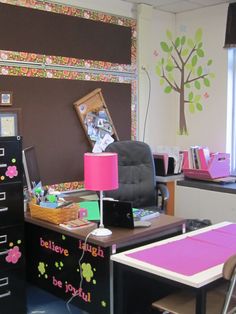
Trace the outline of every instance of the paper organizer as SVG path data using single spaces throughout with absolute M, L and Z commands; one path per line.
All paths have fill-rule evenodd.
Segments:
M 183 168 L 183 172 L 185 176 L 190 178 L 197 179 L 214 179 L 219 178 L 226 177 L 230 175 L 230 154 L 226 153 L 214 153 L 216 154 L 211 154 L 210 159 L 207 166 L 207 169 L 192 169 L 187 165 Z

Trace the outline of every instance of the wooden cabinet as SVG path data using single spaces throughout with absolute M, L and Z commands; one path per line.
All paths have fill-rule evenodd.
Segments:
M 22 176 L 23 172 L 22 161 L 22 138 L 18 136 L 16 137 L 0 137 L 0 308 L 1 314 L 10 314 L 14 313 L 21 314 L 26 314 L 26 304 L 25 281 L 24 272 L 25 274 L 24 243 L 24 217 L 23 194 L 23 189 Z

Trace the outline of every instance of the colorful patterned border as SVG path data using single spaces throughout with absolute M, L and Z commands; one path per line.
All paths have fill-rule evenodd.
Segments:
M 46 185 L 45 188 L 50 189 L 52 189 L 59 192 L 64 191 L 82 190 L 84 189 L 84 182 L 82 181 L 76 181 L 72 182 L 68 182 L 57 184 L 50 185 Z
M 25 7 L 47 11 L 55 13 L 64 14 L 97 21 L 130 27 L 132 35 L 131 40 L 131 64 L 120 64 L 108 62 L 71 58 L 60 56 L 49 56 L 31 53 L 4 51 L 0 51 L 0 56 L 1 60 L 30 62 L 44 64 L 67 66 L 83 67 L 88 68 L 124 72 L 134 73 L 136 70 L 137 55 L 136 48 L 136 39 L 137 35 L 136 28 L 136 20 L 129 18 L 115 16 L 95 11 L 78 8 L 70 6 L 66 6 L 61 4 L 50 3 L 45 1 L 43 2 L 35 0 L 8 0 L 2 1 L 0 0 L 0 3 L 5 3 Z
M 101 61 L 80 59 L 54 56 L 49 56 L 31 53 L 19 52 L 0 50 L 0 62 L 5 65 L 0 65 L 0 75 L 20 76 L 31 77 L 65 79 L 78 80 L 111 82 L 118 83 L 126 83 L 131 84 L 132 93 L 131 97 L 131 138 L 135 140 L 137 136 L 136 123 L 137 85 L 136 79 L 137 63 L 136 57 L 137 53 L 136 48 L 136 39 L 137 35 L 136 28 L 136 20 L 123 17 L 110 15 L 100 12 L 52 3 L 44 1 L 30 0 L 0 0 L 0 3 L 4 3 L 57 13 L 70 15 L 102 22 L 131 27 L 132 32 L 131 55 L 131 65 L 113 63 Z M 62 70 L 54 70 L 49 67 L 58 66 L 66 67 Z M 8 65 L 12 62 L 20 62 L 14 65 Z M 96 73 L 97 69 L 101 73 Z M 119 72 L 119 75 L 114 72 Z
M 41 68 L 32 67 L 28 67 L 24 66 L 25 67 L 8 66 L 0 65 L 0 75 L 14 76 L 35 77 L 37 78 L 56 79 L 81 80 L 86 81 L 98 81 L 114 83 L 118 83 L 131 84 L 131 138 L 136 140 L 136 105 L 137 101 L 136 97 L 137 93 L 137 84 L 136 79 L 123 76 L 123 75 L 118 76 L 118 75 L 107 74 L 106 72 L 102 73 L 98 73 L 98 74 L 90 72 L 88 73 L 81 71 L 56 70 Z

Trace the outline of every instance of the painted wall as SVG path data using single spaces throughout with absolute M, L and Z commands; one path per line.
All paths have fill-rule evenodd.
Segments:
M 134 5 L 123 1 L 115 0 L 59 0 L 63 3 L 76 6 L 129 17 L 137 18 L 138 32 L 138 76 L 139 80 L 138 89 L 138 139 L 143 140 L 149 144 L 154 152 L 158 145 L 178 145 L 181 149 L 185 149 L 192 145 L 208 145 L 212 151 L 225 151 L 226 147 L 227 93 L 227 50 L 223 49 L 226 20 L 227 10 L 228 5 L 224 4 L 213 6 L 207 8 L 190 11 L 174 15 L 170 13 L 162 12 L 154 9 L 150 6 L 142 4 Z M 215 78 L 211 82 L 211 87 L 206 90 L 202 89 L 201 94 L 207 93 L 204 99 L 202 112 L 196 112 L 193 114 L 186 110 L 186 115 L 188 130 L 188 135 L 178 135 L 179 110 L 179 101 L 177 93 L 165 94 L 159 83 L 160 79 L 155 72 L 156 64 L 162 53 L 160 46 L 160 42 L 166 39 L 166 29 L 170 30 L 175 35 L 185 35 L 192 38 L 199 27 L 203 30 L 203 46 L 206 58 L 214 60 L 210 70 L 215 74 Z M 150 100 L 145 132 L 145 139 L 144 136 L 144 130 L 145 116 L 149 98 Z M 147 71 L 151 81 L 151 91 L 149 96 L 149 83 Z M 144 67 L 146 71 L 142 69 Z
M 108 13 L 123 16 L 132 18 L 134 15 L 133 8 L 133 4 L 126 2 L 118 0 L 57 0 L 50 0 L 50 2 L 61 3 L 67 5 L 72 5 L 81 8 L 85 8 L 94 10 Z
M 203 46 L 206 58 L 213 60 L 211 71 L 215 74 L 215 78 L 211 82 L 211 87 L 205 90 L 203 89 L 199 90 L 203 95 L 206 91 L 209 96 L 208 98 L 204 98 L 204 107 L 202 112 L 197 112 L 193 114 L 187 112 L 186 115 L 189 131 L 189 136 L 176 136 L 176 143 L 182 148 L 187 148 L 191 145 L 207 145 L 213 151 L 226 151 L 226 133 L 227 111 L 227 50 L 223 48 L 224 42 L 226 23 L 227 11 L 228 5 L 226 4 L 212 6 L 204 9 L 196 10 L 176 15 L 176 33 L 182 32 L 189 36 L 193 36 L 197 28 L 201 27 L 203 31 Z
M 147 28 L 147 21 L 142 23 L 142 15 L 138 14 L 138 24 L 146 28 L 145 35 L 141 33 L 138 27 L 138 34 L 140 41 L 138 46 L 139 56 L 139 79 L 139 126 L 140 124 L 139 136 L 142 140 L 144 115 L 148 97 L 148 92 L 147 79 L 144 72 L 140 69 L 142 65 L 148 69 L 151 79 L 151 92 L 149 113 L 145 141 L 149 143 L 154 151 L 158 145 L 176 145 L 182 149 L 186 149 L 191 145 L 208 145 L 212 151 L 226 151 L 226 145 L 227 98 L 227 50 L 223 49 L 226 21 L 227 9 L 228 5 L 224 4 L 202 9 L 196 10 L 174 15 L 151 9 L 149 9 L 149 23 Z M 185 35 L 187 39 L 188 37 L 193 38 L 198 27 L 202 29 L 203 35 L 202 39 L 205 56 L 202 59 L 205 62 L 211 58 L 213 62 L 209 70 L 214 73 L 215 78 L 210 80 L 210 88 L 202 88 L 198 93 L 202 95 L 203 110 L 190 113 L 187 105 L 186 112 L 186 116 L 188 131 L 188 135 L 178 135 L 179 129 L 179 94 L 172 92 L 169 94 L 164 94 L 164 88 L 159 85 L 160 78 L 156 75 L 155 70 L 157 62 L 164 54 L 160 47 L 160 41 L 166 41 L 166 29 L 170 30 L 174 36 Z M 199 61 L 201 63 L 201 57 Z
M 173 114 L 173 110 L 171 104 L 174 100 L 173 95 L 167 95 L 163 92 L 159 83 L 159 79 L 155 72 L 156 64 L 159 57 L 160 49 L 160 42 L 165 34 L 167 28 L 174 32 L 175 22 L 175 16 L 172 14 L 155 10 L 151 6 L 143 5 L 139 5 L 137 13 L 138 36 L 139 86 L 139 91 L 138 95 L 139 103 L 138 111 L 139 139 L 143 140 L 149 144 L 154 152 L 156 151 L 157 145 L 173 145 L 175 139 L 174 135 L 176 122 L 176 114 Z M 144 124 L 148 103 L 149 105 L 144 138 Z M 150 78 L 151 83 L 149 86 L 149 79 Z

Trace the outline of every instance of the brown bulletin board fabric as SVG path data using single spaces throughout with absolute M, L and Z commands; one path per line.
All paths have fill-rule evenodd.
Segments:
M 4 50 L 42 54 L 55 56 L 72 57 L 80 59 L 95 60 L 124 64 L 131 64 L 131 27 L 123 26 L 66 15 L 49 12 L 23 7 L 0 3 L 0 49 Z
M 75 80 L 31 78 L 24 77 L 0 76 L 0 82 L 1 90 L 6 90 L 13 91 L 13 104 L 12 108 L 21 108 L 22 114 L 22 125 L 23 147 L 35 146 L 39 165 L 40 172 L 43 184 L 51 184 L 74 181 L 83 180 L 83 154 L 88 151 L 92 151 L 73 106 L 74 102 L 88 93 L 97 88 L 101 88 L 103 95 L 117 131 L 120 140 L 131 139 L 131 84 L 101 82 L 83 81 Z

